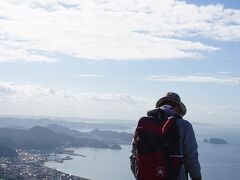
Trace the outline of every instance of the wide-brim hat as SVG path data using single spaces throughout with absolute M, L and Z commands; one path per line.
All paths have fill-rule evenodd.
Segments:
M 163 106 L 161 105 L 169 104 L 169 105 L 173 104 L 177 104 L 180 108 L 180 112 L 177 114 L 180 115 L 182 117 L 186 114 L 187 110 L 185 105 L 182 102 L 179 95 L 176 93 L 172 92 L 168 92 L 165 96 L 159 99 L 156 104 L 156 108 Z

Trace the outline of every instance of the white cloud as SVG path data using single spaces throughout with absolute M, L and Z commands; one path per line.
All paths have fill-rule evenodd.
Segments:
M 83 78 L 81 77 L 86 78 L 103 78 L 104 76 L 105 75 L 97 74 L 78 74 L 74 76 L 76 77 Z
M 29 50 L 22 48 L 17 48 L 13 46 L 9 47 L 11 48 L 5 47 L 1 47 L 0 45 L 0 62 L 40 62 L 51 63 L 56 61 L 56 59 L 45 55 L 41 55 L 41 53 L 39 53 Z
M 204 57 L 205 51 L 214 51 L 219 48 L 204 43 L 185 40 L 179 40 L 188 37 L 199 36 L 222 41 L 240 41 L 240 10 L 226 9 L 221 5 L 198 6 L 181 1 L 167 0 L 163 1 L 153 0 L 148 1 L 138 0 L 121 1 L 117 0 L 72 0 L 68 1 L 64 0 L 25 0 L 21 1 L 13 0 L 8 0 L 0 2 L 0 41 L 1 39 L 0 48 L 1 56 L 0 61 L 13 62 L 19 61 L 30 62 L 36 61 L 49 62 L 55 62 L 54 54 L 65 54 L 74 57 L 84 59 L 107 60 L 133 60 L 156 59 L 189 58 L 193 59 Z
M 240 85 L 240 77 L 236 77 L 222 76 L 217 77 L 204 75 L 192 75 L 186 76 L 162 75 L 153 75 L 148 77 L 147 76 L 146 80 L 154 81 L 171 82 L 182 82 L 199 83 L 216 83 L 223 84 L 236 85 Z
M 141 97 L 133 96 L 123 93 L 109 93 L 87 92 L 82 92 L 78 90 L 73 90 L 59 89 L 51 87 L 47 87 L 31 84 L 20 84 L 5 82 L 0 81 L 0 107 L 1 105 L 0 113 L 5 114 L 12 114 L 45 115 L 54 115 L 84 117 L 93 117 L 95 116 L 99 118 L 106 117 L 111 118 L 115 117 L 122 118 L 128 118 L 133 116 L 133 111 L 135 114 L 139 114 L 139 109 L 145 109 L 153 104 L 152 100 L 147 98 Z
M 142 104 L 146 103 L 147 99 L 137 97 L 119 93 L 108 93 L 86 92 L 80 92 L 76 90 L 70 90 L 58 89 L 50 87 L 45 87 L 37 85 L 27 84 L 20 84 L 5 82 L 1 82 L 0 80 L 0 96 L 3 97 L 7 95 L 11 96 L 11 98 L 19 98 L 19 100 L 31 100 L 36 102 L 46 98 L 53 98 L 65 100 L 66 99 L 76 100 L 78 101 L 85 100 L 90 101 L 109 102 L 113 102 L 117 104 L 126 104 L 130 105 L 135 104 Z
M 217 73 L 219 74 L 223 74 L 221 75 L 227 74 L 225 75 L 229 74 L 233 74 L 233 72 L 227 71 L 221 71 L 219 72 Z

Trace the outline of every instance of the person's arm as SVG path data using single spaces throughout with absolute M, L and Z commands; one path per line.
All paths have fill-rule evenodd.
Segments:
M 202 180 L 201 176 L 200 165 L 198 158 L 198 150 L 197 152 L 198 147 L 194 131 L 191 124 L 189 123 L 188 123 L 184 133 L 183 148 L 184 161 L 184 165 L 186 170 L 189 174 L 192 180 Z

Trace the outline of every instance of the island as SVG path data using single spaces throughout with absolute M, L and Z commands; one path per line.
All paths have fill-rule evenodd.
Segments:
M 213 144 L 227 144 L 229 143 L 225 140 L 220 138 L 211 138 L 209 139 L 204 139 L 204 141 L 202 142 Z

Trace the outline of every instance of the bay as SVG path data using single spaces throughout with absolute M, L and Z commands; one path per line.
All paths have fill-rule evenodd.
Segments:
M 45 165 L 49 167 L 54 168 L 60 171 L 70 174 L 94 180 L 124 180 L 132 180 L 133 178 L 130 169 L 129 157 L 130 153 L 130 146 L 124 145 L 121 150 L 102 149 L 86 148 L 74 148 L 75 153 L 80 154 L 87 157 L 76 156 L 72 156 L 75 158 L 72 160 L 67 160 L 63 163 L 51 162 L 47 162 Z

